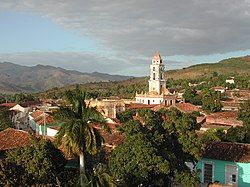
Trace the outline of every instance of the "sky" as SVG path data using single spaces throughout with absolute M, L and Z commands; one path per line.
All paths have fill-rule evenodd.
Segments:
M 86 72 L 98 72 L 124 75 L 143 76 L 148 74 L 148 67 L 155 52 L 159 51 L 165 63 L 165 69 L 178 69 L 201 63 L 213 63 L 226 58 L 250 55 L 250 0 L 178 0 L 70 0 L 45 0 L 41 1 L 35 0 L 0 0 L 0 62 L 12 62 L 17 64 L 31 66 L 39 64 L 48 65 Z

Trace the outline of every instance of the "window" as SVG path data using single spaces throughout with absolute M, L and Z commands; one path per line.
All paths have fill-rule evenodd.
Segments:
M 155 73 L 153 73 L 153 80 L 155 80 Z
M 206 183 L 213 182 L 213 164 L 211 163 L 203 163 L 203 182 Z
M 155 71 L 155 67 L 153 67 L 153 71 Z
M 234 173 L 232 176 L 232 182 L 235 183 L 236 183 L 236 175 Z

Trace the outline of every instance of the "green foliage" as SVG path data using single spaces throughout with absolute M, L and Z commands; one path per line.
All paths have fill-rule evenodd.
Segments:
M 0 104 L 1 104 L 6 102 L 6 99 L 0 95 Z
M 196 90 L 192 88 L 188 88 L 189 89 L 186 89 L 184 94 L 183 95 L 184 99 L 185 97 L 185 101 L 191 103 L 195 105 L 200 105 L 202 104 L 201 100 L 201 96 L 197 94 L 197 91 Z
M 168 117 L 168 120 L 163 124 L 165 129 L 167 130 L 171 138 L 175 141 L 177 140 L 175 147 L 180 146 L 180 148 L 185 154 L 186 152 L 186 156 L 192 158 L 190 161 L 194 162 L 195 160 L 200 158 L 201 151 L 203 147 L 203 145 L 196 133 L 196 129 L 197 130 L 201 129 L 199 124 L 197 124 L 196 119 L 192 114 L 188 114 L 182 113 L 176 109 L 174 108 L 165 112 Z
M 133 186 L 141 184 L 147 185 L 152 185 L 159 181 L 155 180 L 162 175 L 167 175 L 170 171 L 170 163 L 161 156 L 157 156 L 157 150 L 153 146 L 151 142 L 146 138 L 144 134 L 140 133 L 135 134 L 127 137 L 122 145 L 117 147 L 112 154 L 109 162 L 110 170 L 113 176 L 121 181 L 122 184 L 129 186 Z
M 141 109 L 137 111 L 138 122 L 131 120 L 123 125 L 123 131 L 126 135 L 125 141 L 112 152 L 109 162 L 109 168 L 112 175 L 124 186 L 136 186 L 140 185 L 147 186 L 169 186 L 177 181 L 183 186 L 188 186 L 196 182 L 197 179 L 195 174 L 190 172 L 185 163 L 188 161 L 194 162 L 200 156 L 200 152 L 202 149 L 202 143 L 198 138 L 194 130 L 201 128 L 196 123 L 195 118 L 191 115 L 184 114 L 173 108 L 169 111 L 154 112 L 148 109 Z M 185 180 L 179 180 L 181 174 Z
M 80 184 L 82 185 L 84 184 L 84 180 L 83 176 L 92 174 L 93 166 L 89 163 L 86 168 L 85 163 L 87 159 L 91 160 L 92 156 L 98 153 L 102 147 L 103 139 L 97 129 L 92 126 L 99 124 L 102 127 L 106 127 L 106 122 L 102 115 L 97 111 L 95 107 L 91 107 L 85 103 L 85 93 L 77 86 L 75 90 L 71 91 L 65 91 L 65 97 L 68 103 L 64 106 L 61 106 L 59 110 L 54 114 L 55 119 L 60 122 L 64 124 L 57 134 L 56 139 L 57 144 L 60 145 L 62 144 L 62 140 L 64 139 L 64 145 L 69 154 L 78 155 L 80 160 Z
M 19 94 L 16 94 L 13 96 L 15 104 L 16 103 L 21 103 L 29 101 L 33 101 L 38 100 L 31 94 L 17 93 Z
M 120 121 L 122 123 L 126 122 L 132 119 L 133 119 L 133 115 L 135 115 L 135 111 L 132 109 L 126 109 L 126 110 L 117 114 L 117 117 Z
M 216 141 L 221 141 L 225 140 L 225 133 L 223 129 L 221 128 L 216 128 L 214 129 L 210 129 L 205 132 L 202 137 L 202 141 L 205 143 Z
M 13 127 L 13 125 L 10 118 L 10 110 L 9 112 L 8 108 L 4 107 L 0 107 L 0 131 L 1 131 L 8 128 Z
M 222 106 L 221 101 L 220 103 L 221 96 L 220 92 L 216 92 L 212 90 L 206 90 L 203 94 L 202 103 L 202 107 L 205 111 L 210 112 L 217 112 L 221 110 Z
M 228 129 L 226 135 L 226 141 L 233 142 L 243 143 L 247 143 L 246 140 L 247 131 L 246 128 L 242 127 L 232 127 Z
M 22 148 L 18 148 L 14 150 L 10 151 L 6 154 L 6 159 L 1 163 L 0 172 L 0 178 L 5 179 L 0 181 L 0 185 L 15 186 L 47 185 L 54 185 L 58 183 L 58 179 L 59 173 L 63 170 L 65 162 L 66 161 L 62 153 L 54 147 L 54 146 L 50 141 L 33 139 L 31 145 Z
M 181 184 L 181 186 L 186 187 L 196 187 L 200 186 L 199 177 L 198 172 L 196 171 L 191 172 L 187 171 L 180 171 L 179 173 L 175 173 L 175 175 L 174 182 L 172 182 L 178 186 L 178 184 Z
M 250 130 L 250 100 L 248 100 L 246 101 L 240 105 L 240 107 L 238 113 L 238 119 L 242 120 L 243 122 L 243 126 L 245 126 L 249 132 Z

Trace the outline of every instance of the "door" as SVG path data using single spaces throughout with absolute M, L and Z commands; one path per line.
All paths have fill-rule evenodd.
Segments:
M 237 186 L 238 182 L 238 170 L 237 166 L 233 165 L 226 165 L 225 171 L 226 169 L 225 176 L 225 183 L 229 185 Z
M 203 182 L 206 183 L 213 182 L 213 164 L 211 163 L 203 163 Z

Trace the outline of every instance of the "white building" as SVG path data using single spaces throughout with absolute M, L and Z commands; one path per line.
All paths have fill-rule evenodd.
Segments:
M 162 104 L 167 106 L 175 104 L 177 97 L 175 94 L 171 94 L 166 88 L 166 80 L 165 80 L 163 75 L 164 71 L 164 65 L 160 55 L 157 51 L 153 58 L 150 67 L 150 78 L 148 82 L 149 82 L 149 92 L 147 93 L 136 94 L 136 103 L 140 103 L 149 105 L 154 104 Z
M 235 83 L 234 78 L 235 77 L 231 77 L 228 79 L 226 79 L 226 83 L 233 84 Z

